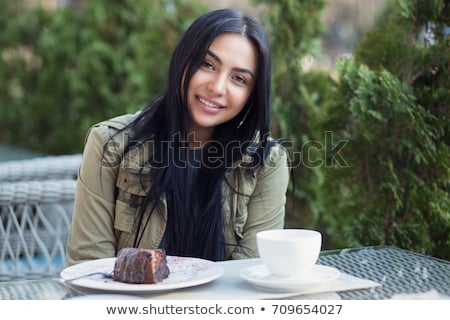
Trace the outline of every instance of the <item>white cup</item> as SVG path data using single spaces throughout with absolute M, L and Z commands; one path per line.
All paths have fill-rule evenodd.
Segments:
M 258 251 L 262 260 L 272 275 L 280 277 L 301 277 L 306 275 L 313 267 L 316 263 L 320 253 L 322 244 L 322 236 L 320 232 L 314 230 L 300 229 L 276 229 L 272 230 L 261 231 L 256 234 Z

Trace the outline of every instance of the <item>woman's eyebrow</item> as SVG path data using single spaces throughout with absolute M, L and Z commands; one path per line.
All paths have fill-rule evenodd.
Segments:
M 235 67 L 231 69 L 234 71 L 235 71 L 249 74 L 252 78 L 254 80 L 255 78 L 254 73 L 250 70 L 245 68 L 241 68 Z M 208 50 L 207 53 L 209 55 L 218 63 L 221 65 L 223 65 L 223 61 L 214 53 L 212 51 Z

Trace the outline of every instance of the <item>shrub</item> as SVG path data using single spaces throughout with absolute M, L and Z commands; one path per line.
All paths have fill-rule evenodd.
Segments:
M 288 202 L 298 205 L 288 208 L 288 226 L 318 228 L 324 233 L 325 248 L 377 245 L 386 244 L 450 259 L 449 134 L 450 77 L 449 68 L 450 47 L 448 31 L 450 7 L 447 1 L 399 0 L 391 4 L 375 29 L 365 35 L 354 51 L 354 57 L 341 59 L 337 64 L 338 78 L 336 82 L 321 72 L 303 70 L 299 61 L 308 54 L 314 54 L 314 37 L 319 35 L 318 18 L 323 5 L 322 1 L 304 0 L 300 1 L 284 1 L 273 5 L 280 10 L 273 10 L 269 19 L 274 37 L 276 76 L 274 83 L 275 105 L 281 134 L 293 142 L 292 149 L 302 161 L 296 161 L 294 171 L 296 187 Z M 312 147 L 305 153 L 304 145 Z
M 0 133 L 4 142 L 51 154 L 81 152 L 86 132 L 90 126 L 97 122 L 116 115 L 141 109 L 149 100 L 155 98 L 163 89 L 170 56 L 181 32 L 204 8 L 185 1 L 108 1 L 104 0 L 84 2 L 85 7 L 80 10 L 70 7 L 53 11 L 38 7 L 28 8 L 22 1 L 2 0 L 0 47 L 1 54 L 0 73 L 0 107 L 3 115 L 0 119 Z

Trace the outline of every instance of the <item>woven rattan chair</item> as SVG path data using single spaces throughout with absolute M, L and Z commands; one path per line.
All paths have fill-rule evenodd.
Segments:
M 65 258 L 65 247 L 72 214 L 76 180 L 71 179 L 63 180 L 25 181 L 6 183 L 0 183 L 0 280 L 8 280 L 14 278 L 36 278 L 57 275 L 64 268 Z
M 25 181 L 44 180 L 69 179 L 76 179 L 82 156 L 81 154 L 75 154 L 71 155 L 64 155 L 40 157 L 29 159 L 17 160 L 0 162 L 0 183 L 5 182 Z

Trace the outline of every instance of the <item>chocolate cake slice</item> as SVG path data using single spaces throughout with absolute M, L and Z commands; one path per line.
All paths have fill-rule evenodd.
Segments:
M 124 248 L 118 252 L 114 267 L 113 280 L 123 282 L 135 284 L 154 284 L 160 282 L 169 276 L 170 271 L 167 264 L 166 255 L 165 251 L 161 249 Z

